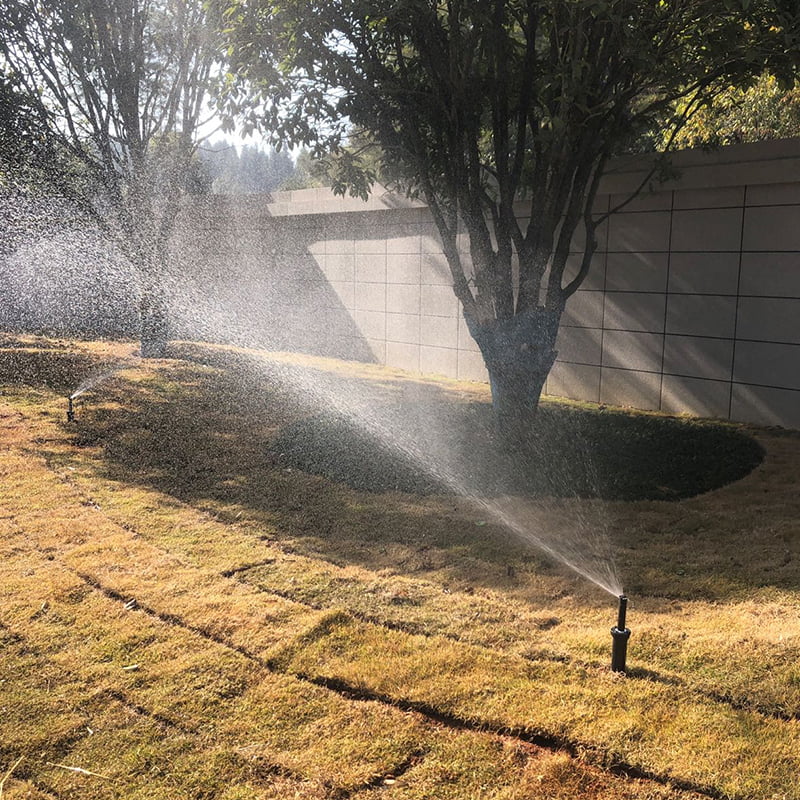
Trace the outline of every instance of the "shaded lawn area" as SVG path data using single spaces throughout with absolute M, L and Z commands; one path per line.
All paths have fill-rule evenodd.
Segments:
M 3 797 L 415 798 L 798 797 L 800 695 L 798 597 L 798 435 L 571 405 L 544 406 L 537 459 L 520 465 L 494 447 L 484 386 L 424 380 L 369 366 L 190 345 L 175 346 L 176 360 L 142 364 L 130 358 L 131 346 L 6 339 L 0 351 L 2 446 L 2 683 L 13 710 L 0 720 L 0 778 L 12 766 Z M 496 523 L 473 495 L 523 498 L 532 529 L 548 531 L 549 541 L 584 542 L 587 560 L 613 558 L 631 598 L 629 675 L 613 676 L 608 669 L 614 598 Z M 66 396 L 101 362 L 124 367 L 81 399 L 75 425 L 65 423 Z M 400 448 L 379 445 L 386 435 Z

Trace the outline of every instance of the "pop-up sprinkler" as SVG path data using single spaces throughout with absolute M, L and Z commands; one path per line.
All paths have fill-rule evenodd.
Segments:
M 68 401 L 68 408 L 66 412 L 67 422 L 74 422 L 75 420 L 74 406 L 73 405 L 74 396 L 69 396 Z
M 615 672 L 626 672 L 626 667 L 627 642 L 630 636 L 631 632 L 626 626 L 627 597 L 620 594 L 619 599 L 618 618 L 616 626 L 611 629 L 612 641 L 612 652 L 611 669 Z

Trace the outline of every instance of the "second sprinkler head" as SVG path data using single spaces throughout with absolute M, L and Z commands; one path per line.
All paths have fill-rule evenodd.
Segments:
M 611 669 L 615 672 L 626 672 L 627 643 L 632 632 L 626 627 L 627 598 L 624 594 L 619 596 L 619 602 L 617 624 L 611 629 L 612 641 L 612 652 Z

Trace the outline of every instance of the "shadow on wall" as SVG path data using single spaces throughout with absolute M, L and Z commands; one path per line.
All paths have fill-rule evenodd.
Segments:
M 173 337 L 308 353 L 373 362 L 376 357 L 311 252 L 315 243 L 331 235 L 324 227 L 270 218 L 264 197 L 232 199 L 216 196 L 199 203 L 193 198 L 192 218 L 183 222 L 174 238 L 169 272 L 165 277 L 165 290 L 172 313 Z M 94 228 L 68 218 L 68 214 L 53 215 L 47 205 L 28 205 L 14 217 L 14 230 L 5 237 L 0 260 L 0 329 L 60 336 L 138 337 L 139 278 L 127 260 Z
M 266 196 L 230 197 L 214 195 L 192 203 L 174 239 L 170 296 L 174 314 L 176 338 L 189 338 L 373 362 L 377 359 L 314 253 L 315 247 L 333 235 L 334 223 L 324 216 L 314 220 L 270 216 Z

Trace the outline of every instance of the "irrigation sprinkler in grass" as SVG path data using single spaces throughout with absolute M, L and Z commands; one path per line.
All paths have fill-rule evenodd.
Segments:
M 626 666 L 627 643 L 630 636 L 631 632 L 626 626 L 627 595 L 619 595 L 619 603 L 617 624 L 611 629 L 612 641 L 612 650 L 611 669 L 615 672 L 626 672 Z
M 83 394 L 111 376 L 125 366 L 124 364 L 117 364 L 101 373 L 93 375 L 82 382 L 68 397 L 67 422 L 75 422 L 75 416 L 74 401 Z

